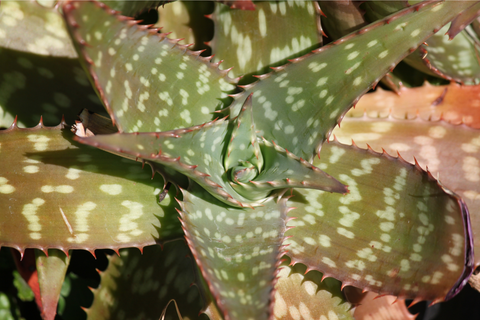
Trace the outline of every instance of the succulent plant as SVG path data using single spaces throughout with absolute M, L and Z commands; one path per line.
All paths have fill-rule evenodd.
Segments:
M 76 290 L 86 289 L 72 269 L 79 251 L 115 250 L 101 271 L 91 305 L 83 305 L 88 319 L 198 319 L 351 319 L 351 306 L 341 290 L 348 286 L 398 298 L 437 303 L 453 298 L 465 285 L 479 261 L 473 254 L 478 223 L 479 161 L 478 115 L 455 102 L 445 103 L 457 89 L 458 95 L 477 98 L 476 87 L 450 86 L 409 89 L 399 85 L 404 76 L 394 67 L 403 60 L 421 71 L 465 84 L 478 83 L 479 67 L 475 55 L 478 44 L 474 21 L 479 9 L 475 2 L 425 1 L 411 6 L 404 2 L 310 2 L 306 1 L 252 2 L 246 0 L 220 3 L 143 1 L 127 2 L 70 1 L 49 3 L 3 1 L 0 5 L 0 73 L 0 124 L 8 128 L 0 132 L 0 246 L 16 249 L 18 273 L 29 283 L 44 319 L 53 319 L 58 310 L 59 317 L 72 318 Z M 425 109 L 393 108 L 389 101 L 415 95 L 415 90 L 441 90 L 428 96 Z M 444 156 L 452 170 L 434 177 L 440 168 L 437 142 L 445 150 L 461 145 L 462 154 Z M 374 101 L 347 112 L 381 81 L 401 95 L 387 98 L 383 89 L 368 95 Z M 1 310 L 14 320 L 16 300 L 11 295 L 0 295 Z M 138 19 L 159 6 L 161 30 Z M 331 133 L 342 122 L 339 139 L 354 137 L 354 143 L 339 142 Z M 458 36 L 446 45 L 439 31 Z M 186 45 L 174 37 L 193 39 L 198 45 Z M 378 144 L 360 146 L 369 139 Z M 407 162 L 402 156 L 419 155 Z M 221 63 L 235 68 L 220 70 Z M 396 307 L 408 314 L 404 304 Z

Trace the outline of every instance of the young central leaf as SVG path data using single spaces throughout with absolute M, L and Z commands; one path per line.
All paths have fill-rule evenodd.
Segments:
M 253 180 L 262 169 L 263 165 L 263 159 L 255 132 L 255 124 L 253 119 L 252 106 L 252 99 L 250 95 L 245 102 L 239 115 L 234 123 L 234 127 L 231 139 L 227 149 L 227 154 L 225 158 L 225 166 L 226 170 L 231 170 L 231 176 L 233 181 L 246 182 Z

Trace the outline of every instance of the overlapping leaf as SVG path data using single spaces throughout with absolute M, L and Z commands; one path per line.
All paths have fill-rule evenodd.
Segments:
M 66 250 L 70 248 L 92 249 L 101 248 L 117 248 L 131 246 L 142 246 L 181 234 L 174 205 L 168 195 L 159 207 L 157 203 L 158 194 L 162 191 L 163 180 L 151 180 L 151 172 L 149 168 L 142 169 L 140 164 L 111 155 L 102 151 L 79 145 L 71 140 L 73 135 L 63 124 L 53 128 L 46 128 L 41 125 L 32 129 L 20 129 L 14 126 L 7 130 L 0 131 L 0 165 L 3 169 L 0 175 L 0 211 L 2 223 L 0 225 L 0 245 L 10 246 L 22 251 L 26 248 L 55 248 Z
M 208 63 L 209 59 L 200 57 L 200 52 L 190 52 L 186 46 L 179 45 L 154 29 L 149 30 L 122 16 L 116 15 L 102 3 L 81 1 L 64 5 L 64 12 L 67 22 L 77 46 L 81 52 L 82 61 L 88 70 L 102 101 L 121 132 L 146 131 L 144 132 L 164 131 L 196 125 L 212 120 L 214 111 L 224 106 L 220 100 L 227 97 L 226 92 L 234 88 L 225 72 L 219 71 L 218 66 Z
M 37 54 L 75 58 L 77 56 L 61 16 L 56 8 L 48 8 L 41 5 L 34 1 L 23 1 L 3 1 L 0 5 L 0 47 Z
M 236 96 L 236 100 L 230 108 L 230 115 L 236 116 L 247 96 L 253 92 L 254 115 L 254 119 L 264 119 L 256 125 L 260 135 L 275 142 L 300 157 L 311 160 L 336 123 L 351 106 L 364 93 L 413 49 L 469 5 L 468 3 L 450 2 L 439 3 L 427 1 L 409 8 L 367 27 L 348 37 L 340 40 L 336 43 L 322 47 L 313 54 L 304 57 L 268 76 L 262 77 L 262 81 L 247 87 L 246 91 Z
M 181 216 L 182 222 L 188 243 L 218 305 L 223 313 L 226 320 L 233 319 L 269 319 L 272 307 L 271 298 L 276 270 L 279 263 L 279 258 L 282 254 L 282 243 L 284 239 L 286 208 L 282 199 L 278 204 L 271 200 L 263 207 L 244 209 L 227 207 L 213 198 L 204 190 L 194 184 L 187 190 L 183 190 L 184 200 L 180 202 L 182 209 Z
M 311 268 L 317 268 L 327 276 L 335 277 L 344 283 L 381 293 L 426 300 L 438 300 L 449 299 L 464 286 L 473 269 L 473 258 L 472 237 L 466 205 L 458 197 L 443 189 L 432 176 L 416 166 L 399 159 L 354 147 L 346 146 L 332 141 L 322 149 L 321 159 L 314 162 L 322 168 L 336 174 L 342 182 L 348 184 L 350 193 L 344 197 L 313 190 L 296 190 L 288 205 L 297 208 L 289 212 L 289 216 L 298 218 L 288 223 L 294 227 L 285 234 L 290 237 L 286 242 L 292 260 L 304 263 Z
M 288 58 L 294 58 L 315 48 L 321 43 L 321 29 L 318 5 L 312 1 L 281 1 L 277 2 L 257 1 L 255 5 L 255 10 L 231 10 L 227 5 L 217 4 L 212 18 L 215 24 L 214 38 L 211 43 L 212 51 L 216 56 L 214 61 L 224 60 L 225 65 L 234 67 L 230 74 L 234 77 L 255 72 L 261 74 L 268 72 L 267 66 L 286 64 Z
M 340 141 L 344 143 L 352 139 L 361 147 L 365 147 L 367 143 L 375 150 L 379 151 L 383 149 L 392 154 L 399 152 L 407 161 L 414 162 L 414 156 L 422 168 L 427 168 L 434 176 L 438 176 L 443 183 L 461 196 L 467 205 L 471 215 L 473 233 L 475 237 L 480 237 L 480 190 L 479 186 L 480 176 L 480 131 L 469 128 L 464 125 L 449 125 L 442 121 L 434 122 L 423 121 L 419 119 L 415 120 L 374 119 L 367 117 L 360 118 L 346 118 L 342 125 L 341 129 L 336 129 L 334 133 Z M 480 252 L 480 245 L 475 241 L 475 251 Z M 477 253 L 475 261 L 477 266 L 480 262 L 479 255 Z

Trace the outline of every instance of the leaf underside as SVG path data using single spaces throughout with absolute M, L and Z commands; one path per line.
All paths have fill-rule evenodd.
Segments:
M 1 150 L 0 165 L 4 170 L 0 176 L 0 203 L 2 215 L 2 223 L 0 227 L 0 245 L 13 247 L 22 252 L 26 247 L 43 249 L 56 248 L 63 250 L 76 249 L 119 248 L 152 244 L 157 241 L 182 234 L 174 208 L 175 204 L 168 195 L 159 207 L 157 197 L 164 187 L 161 179 L 151 181 L 151 172 L 149 168 L 142 169 L 140 164 L 111 155 L 102 151 L 79 145 L 72 140 L 73 134 L 62 125 L 47 128 L 40 125 L 31 129 L 20 129 L 14 126 L 7 130 L 0 131 Z
M 295 227 L 287 232 L 285 236 L 293 236 L 287 240 L 289 255 L 294 262 L 300 262 L 342 281 L 344 285 L 351 285 L 371 291 L 403 297 L 441 301 L 449 298 L 461 289 L 472 270 L 471 233 L 465 204 L 455 196 L 446 193 L 431 176 L 418 167 L 396 158 L 330 141 L 322 150 L 321 160 L 315 160 L 314 164 L 335 174 L 343 182 L 349 185 L 350 194 L 343 196 L 306 189 L 295 190 L 287 205 L 297 208 L 289 212 L 289 216 L 297 218 L 287 225 Z

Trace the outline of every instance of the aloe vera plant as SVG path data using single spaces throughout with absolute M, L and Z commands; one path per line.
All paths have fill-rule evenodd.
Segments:
M 478 222 L 471 227 L 469 210 L 477 222 L 478 141 L 477 120 L 471 111 L 455 110 L 472 128 L 450 127 L 445 123 L 415 123 L 409 122 L 358 119 L 358 114 L 344 122 L 361 124 L 349 134 L 363 141 L 380 136 L 393 150 L 388 152 L 336 141 L 331 133 L 364 94 L 381 81 L 398 90 L 398 75 L 390 73 L 408 55 L 409 63 L 424 71 L 415 55 L 428 50 L 419 46 L 453 19 L 449 32 L 464 37 L 446 49 L 438 36 L 431 45 L 430 73 L 461 82 L 477 83 L 476 67 L 447 66 L 448 57 L 460 58 L 459 47 L 478 45 L 462 29 L 477 16 L 477 3 L 425 1 L 409 7 L 406 2 L 368 3 L 366 9 L 355 3 L 275 2 L 228 1 L 224 3 L 135 1 L 131 2 L 64 1 L 51 6 L 34 2 L 1 2 L 0 7 L 0 61 L 4 80 L 0 98 L 1 122 L 7 129 L 0 131 L 0 245 L 16 249 L 25 260 L 17 266 L 35 292 L 35 299 L 45 319 L 54 319 L 60 295 L 59 316 L 70 317 L 63 305 L 74 294 L 67 292 L 77 276 L 67 269 L 79 250 L 113 249 L 117 254 L 108 257 L 108 267 L 103 268 L 90 305 L 83 305 L 88 319 L 150 319 L 207 317 L 211 319 L 352 319 L 351 305 L 341 291 L 346 285 L 402 299 L 441 301 L 452 299 L 465 285 L 479 261 L 473 254 Z M 386 139 L 388 133 L 407 129 L 417 145 L 427 147 L 448 134 L 447 142 L 461 135 L 469 190 L 455 184 L 450 172 L 445 185 L 415 159 L 411 164 L 391 151 L 404 148 L 406 138 L 397 143 Z M 135 19 L 159 5 L 161 30 Z M 417 151 L 430 167 L 439 158 L 426 148 Z M 103 104 L 109 118 L 84 110 L 76 121 L 74 115 L 84 108 L 100 113 Z M 197 45 L 185 45 L 175 36 L 195 40 Z M 433 99 L 441 106 L 446 96 L 446 91 Z M 32 128 L 32 124 L 41 113 L 46 117 L 42 120 Z M 324 34 L 334 41 L 323 45 Z M 383 114 L 396 113 L 384 105 Z M 34 260 L 36 272 L 26 262 Z M 206 56 L 204 48 L 216 56 Z

